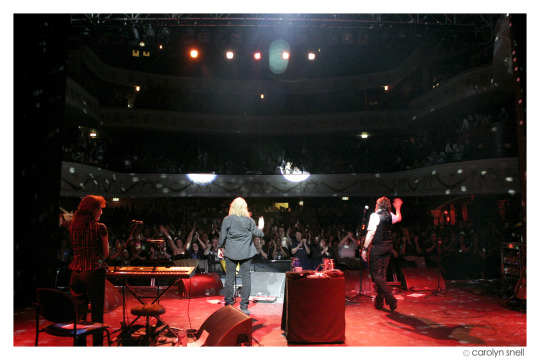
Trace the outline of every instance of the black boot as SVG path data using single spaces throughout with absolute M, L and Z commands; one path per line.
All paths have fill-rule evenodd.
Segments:
M 392 298 L 394 299 L 386 300 L 387 305 L 389 305 L 391 311 L 393 312 L 397 307 L 397 300 L 396 298 Z
M 375 298 L 374 305 L 377 310 L 383 310 L 384 302 L 384 298 L 382 296 L 378 296 L 378 294 Z

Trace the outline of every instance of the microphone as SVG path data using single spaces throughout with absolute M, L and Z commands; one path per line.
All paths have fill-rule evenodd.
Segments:
M 131 223 L 138 224 L 143 224 L 143 221 L 135 220 L 131 220 Z

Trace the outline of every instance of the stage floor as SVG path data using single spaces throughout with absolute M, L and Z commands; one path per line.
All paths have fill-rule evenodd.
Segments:
M 518 350 L 527 346 L 527 315 L 524 307 L 517 304 L 508 307 L 498 293 L 498 281 L 491 280 L 473 281 L 446 281 L 446 289 L 439 293 L 406 291 L 395 288 L 398 299 L 398 308 L 395 312 L 374 310 L 372 298 L 367 296 L 348 297 L 346 301 L 346 341 L 341 344 L 289 344 L 281 329 L 283 299 L 278 298 L 274 303 L 262 302 L 250 303 L 252 325 L 253 347 L 294 347 L 317 346 L 342 347 L 488 347 L 514 347 Z M 222 296 L 213 296 L 188 299 L 181 297 L 176 289 L 171 289 L 159 302 L 167 309 L 162 319 L 178 331 L 181 340 L 177 346 L 182 346 L 195 341 L 186 335 L 188 329 L 198 330 L 206 319 L 221 307 Z M 13 342 L 14 347 L 27 347 L 35 345 L 35 313 L 33 307 L 15 308 Z M 118 336 L 123 316 L 122 305 L 104 316 L 104 322 L 110 325 L 113 339 Z M 43 347 L 52 346 L 72 346 L 72 340 L 41 333 L 39 345 Z M 139 303 L 130 293 L 127 297 L 127 310 Z M 139 291 L 154 294 L 154 289 L 140 286 Z M 130 323 L 135 317 L 127 311 L 127 319 Z M 143 324 L 143 318 L 136 323 Z

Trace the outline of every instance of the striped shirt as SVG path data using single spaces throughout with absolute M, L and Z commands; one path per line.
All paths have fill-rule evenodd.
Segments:
M 107 265 L 103 257 L 102 238 L 108 234 L 107 228 L 103 223 L 99 223 L 95 221 L 90 221 L 85 224 L 73 229 L 71 233 L 71 238 L 73 254 L 73 259 L 68 268 L 75 271 L 91 271 L 99 269 L 107 269 Z

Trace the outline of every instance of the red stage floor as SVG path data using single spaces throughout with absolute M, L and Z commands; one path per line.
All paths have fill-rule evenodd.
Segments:
M 404 291 L 397 289 L 398 307 L 394 313 L 374 309 L 371 297 L 363 296 L 347 299 L 345 312 L 346 322 L 346 341 L 342 344 L 289 344 L 281 329 L 281 318 L 284 299 L 279 299 L 273 303 L 251 303 L 249 307 L 252 319 L 253 347 L 282 347 L 329 346 L 339 351 L 336 347 L 480 347 L 492 349 L 499 347 L 514 347 L 516 351 L 527 347 L 527 315 L 524 308 L 506 306 L 503 299 L 497 294 L 498 290 L 497 281 L 481 280 L 483 281 L 447 281 L 445 290 L 441 293 Z M 194 341 L 186 335 L 186 329 L 199 329 L 204 321 L 222 306 L 222 296 L 215 296 L 186 299 L 181 297 L 176 289 L 168 292 L 160 302 L 167 309 L 162 319 L 174 328 L 179 329 L 180 339 L 179 347 Z M 15 308 L 13 342 L 14 347 L 28 347 L 34 345 L 35 333 L 35 313 L 32 307 Z M 117 337 L 123 316 L 122 305 L 104 316 L 104 321 L 111 326 L 112 338 Z M 44 333 L 40 333 L 40 346 L 72 346 L 72 340 L 53 337 Z M 127 309 L 139 304 L 133 296 L 128 295 Z M 135 318 L 127 311 L 129 322 Z M 462 356 L 462 350 L 456 350 L 456 356 Z M 141 287 L 142 291 L 153 291 L 149 288 Z

